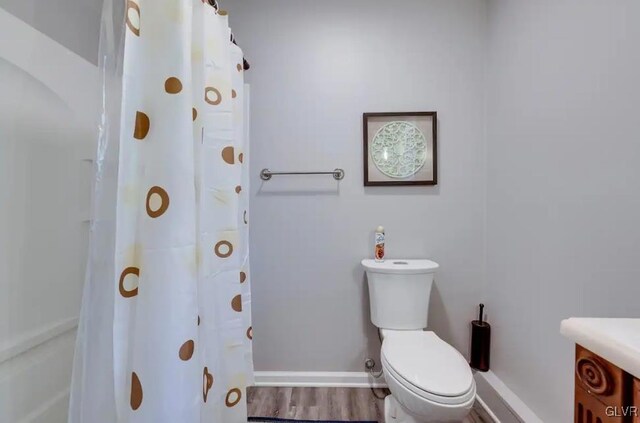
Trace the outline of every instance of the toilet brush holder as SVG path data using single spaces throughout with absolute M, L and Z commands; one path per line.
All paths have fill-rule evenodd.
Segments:
M 485 372 L 489 370 L 490 364 L 490 353 L 491 327 L 483 318 L 483 313 L 484 305 L 480 303 L 479 319 L 471 322 L 472 331 L 471 336 L 471 355 L 470 366 L 479 371 Z

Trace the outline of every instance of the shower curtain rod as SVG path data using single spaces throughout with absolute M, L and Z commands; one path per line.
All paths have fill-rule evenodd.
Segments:
M 208 4 L 210 4 L 216 11 L 220 11 L 220 9 L 217 0 L 207 0 Z M 248 61 L 243 56 L 243 70 L 246 70 L 245 71 L 250 69 L 250 65 Z M 230 41 L 236 45 L 238 45 L 232 32 L 230 36 Z

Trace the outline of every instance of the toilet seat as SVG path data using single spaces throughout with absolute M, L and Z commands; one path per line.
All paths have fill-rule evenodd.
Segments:
M 470 368 L 463 356 L 454 348 L 439 338 L 434 332 L 410 331 L 385 331 L 385 338 L 382 346 L 381 359 L 385 372 L 405 388 L 422 398 L 438 404 L 451 405 L 467 403 L 475 397 L 475 382 Z

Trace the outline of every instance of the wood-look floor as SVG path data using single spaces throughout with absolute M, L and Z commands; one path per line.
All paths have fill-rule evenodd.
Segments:
M 342 388 L 252 387 L 248 389 L 247 396 L 249 416 L 254 417 L 277 417 L 285 419 L 316 420 L 372 421 L 384 423 L 384 396 L 388 394 L 388 390 L 378 389 L 373 390 L 365 388 Z M 463 423 L 492 423 L 493 421 L 477 403 L 471 414 Z

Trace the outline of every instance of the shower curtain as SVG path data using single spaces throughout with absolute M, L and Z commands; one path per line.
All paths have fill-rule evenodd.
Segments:
M 103 14 L 100 61 L 103 72 L 103 114 L 100 124 L 90 254 L 77 342 L 69 414 L 69 423 L 246 423 L 245 387 L 253 382 L 248 249 L 248 186 L 246 104 L 242 51 L 230 41 L 228 17 L 201 0 L 124 0 L 120 3 L 107 0 Z

